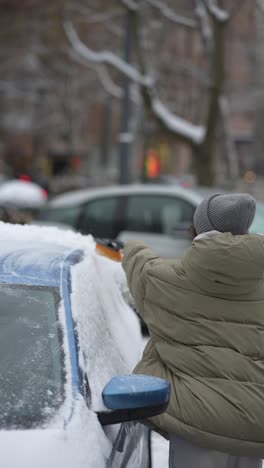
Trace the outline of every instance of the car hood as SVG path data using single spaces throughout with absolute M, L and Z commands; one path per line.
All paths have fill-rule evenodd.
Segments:
M 22 430 L 0 431 L 0 442 L 1 466 L 8 468 L 82 468 L 90 466 L 105 467 L 107 458 L 110 452 L 110 446 L 104 435 L 97 440 L 93 431 L 66 430 L 53 430 Z

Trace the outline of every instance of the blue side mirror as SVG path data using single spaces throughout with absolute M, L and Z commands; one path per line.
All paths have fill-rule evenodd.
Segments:
M 111 379 L 105 387 L 102 394 L 103 400 L 107 408 L 113 410 L 112 412 L 102 412 L 98 414 L 100 422 L 104 425 L 109 424 L 113 424 L 131 420 L 144 419 L 161 413 L 165 411 L 168 405 L 170 396 L 170 383 L 163 379 L 151 376 L 141 375 L 130 375 L 117 376 Z

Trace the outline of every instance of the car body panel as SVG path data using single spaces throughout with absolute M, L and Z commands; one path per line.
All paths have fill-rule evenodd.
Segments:
M 54 207 L 72 206 L 84 203 L 93 199 L 102 198 L 112 196 L 119 196 L 139 194 L 160 194 L 176 196 L 178 195 L 195 204 L 197 200 L 202 201 L 203 196 L 192 190 L 170 185 L 148 184 L 131 184 L 129 185 L 124 185 L 93 189 L 79 190 L 65 193 L 56 197 L 52 200 L 48 202 L 47 207 Z
M 151 457 L 150 452 L 150 433 L 147 427 L 141 424 L 141 425 L 134 422 L 123 423 L 120 429 L 107 464 L 107 468 L 113 467 L 114 468 L 135 468 L 140 467 L 150 468 L 150 464 L 149 461 Z
M 87 427 L 87 431 L 81 430 L 81 427 L 69 431 L 53 429 L 46 429 L 7 431 L 0 431 L 1 461 L 8 461 L 2 466 L 5 468 L 16 468 L 20 467 L 33 468 L 45 468 L 49 467 L 54 468 L 125 468 L 149 468 L 149 432 L 146 426 L 136 423 L 125 423 L 122 427 L 112 449 L 108 451 L 107 461 L 105 452 L 100 453 L 100 442 L 104 442 L 105 434 L 100 433 L 102 440 L 92 433 L 92 428 Z
M 100 444 L 103 440 L 98 439 L 98 443 L 89 429 L 89 425 L 86 432 L 80 425 L 74 430 L 43 429 L 8 431 L 0 431 L 1 463 L 4 468 L 45 468 L 49 467 L 54 468 L 85 468 L 92 466 L 105 467 L 105 462 L 106 454 L 100 452 Z M 95 453 L 91 455 L 91 445 Z

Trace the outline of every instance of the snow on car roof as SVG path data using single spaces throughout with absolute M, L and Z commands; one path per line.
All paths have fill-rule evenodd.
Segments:
M 66 264 L 71 265 L 77 262 L 82 251 L 91 253 L 94 249 L 95 244 L 92 236 L 83 236 L 79 234 L 53 227 L 27 226 L 9 224 L 0 222 L 0 280 L 4 282 L 14 283 L 59 286 L 61 279 L 61 273 L 62 269 Z
M 54 198 L 54 199 L 47 203 L 46 207 L 58 207 L 69 206 L 84 202 L 94 198 L 113 195 L 140 194 L 158 194 L 180 196 L 191 202 L 198 203 L 202 200 L 202 196 L 194 191 L 179 186 L 152 184 L 131 184 L 129 185 L 115 186 L 92 189 L 78 190 L 73 191 L 62 194 Z
M 94 250 L 95 243 L 92 236 L 84 236 L 71 230 L 63 230 L 53 226 L 23 225 L 5 223 L 0 220 L 0 244 L 7 241 L 15 249 L 14 243 L 24 242 L 26 244 L 27 242 L 34 243 L 40 243 L 45 244 L 48 246 L 63 246 L 66 248 L 71 248 L 72 250 L 81 248 L 82 249 L 92 251 Z
M 53 246 L 49 244 L 38 242 L 32 244 L 22 241 L 10 245 L 10 241 L 2 241 L 0 248 L 0 281 L 5 282 L 19 284 L 32 284 L 37 285 L 60 286 L 61 272 L 64 266 L 74 264 L 80 258 L 79 251 L 73 251 L 72 248 L 61 246 Z

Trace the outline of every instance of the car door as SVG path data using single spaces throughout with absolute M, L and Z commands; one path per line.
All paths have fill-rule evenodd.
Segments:
M 124 242 L 134 239 L 140 239 L 147 242 L 159 255 L 167 257 L 179 256 L 191 243 L 191 238 L 190 229 L 192 224 L 195 207 L 192 203 L 178 196 L 150 193 L 152 194 L 132 194 L 127 197 L 125 216 L 124 229 L 117 237 Z
M 113 448 L 107 464 L 107 468 L 151 468 L 151 454 L 150 435 L 150 431 L 147 427 L 140 423 L 131 421 L 132 422 L 123 423 L 120 428 L 117 436 L 113 445 Z
M 78 230 L 83 234 L 91 234 L 95 237 L 112 239 L 116 238 L 121 228 L 120 224 L 122 221 L 120 214 L 122 211 L 122 198 L 117 196 L 109 196 L 107 197 L 101 197 L 90 201 L 83 205 L 81 214 L 79 219 Z

